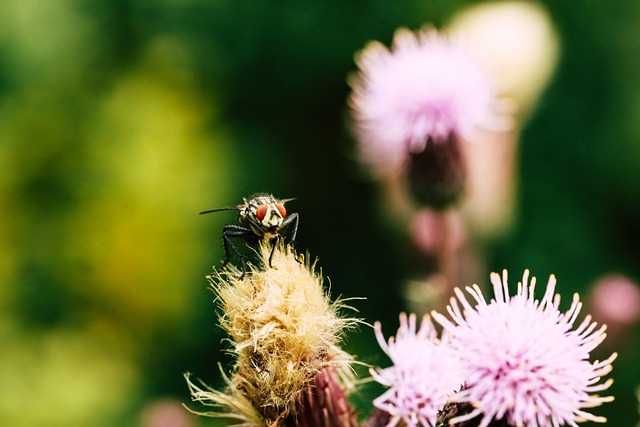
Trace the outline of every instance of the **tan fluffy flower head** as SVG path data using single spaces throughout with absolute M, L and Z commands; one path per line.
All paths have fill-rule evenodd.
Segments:
M 295 254 L 291 248 L 278 246 L 275 251 L 271 268 L 268 261 L 271 247 L 264 245 L 258 249 L 261 260 L 267 260 L 262 267 L 250 265 L 244 275 L 232 268 L 211 277 L 212 285 L 218 296 L 221 326 L 227 331 L 236 360 L 231 376 L 227 378 L 228 390 L 223 393 L 208 388 L 204 390 L 190 382 L 193 398 L 207 405 L 218 406 L 231 413 L 215 415 L 236 418 L 244 425 L 274 425 L 291 413 L 299 394 L 321 370 L 327 367 L 335 367 L 345 385 L 350 386 L 352 378 L 350 367 L 351 357 L 338 347 L 344 329 L 355 324 L 356 319 L 340 318 L 337 311 L 343 306 L 339 300 L 332 303 L 322 285 L 322 278 L 304 258 Z

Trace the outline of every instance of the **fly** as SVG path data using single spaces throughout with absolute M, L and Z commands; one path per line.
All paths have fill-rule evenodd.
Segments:
M 199 214 L 203 214 L 228 210 L 239 210 L 238 223 L 225 226 L 222 233 L 223 242 L 225 253 L 225 259 L 222 266 L 223 269 L 230 261 L 233 253 L 240 258 L 244 267 L 246 257 L 233 242 L 232 238 L 242 240 L 250 246 L 256 247 L 263 239 L 274 243 L 269 258 L 269 266 L 272 267 L 272 260 L 276 246 L 282 240 L 286 243 L 292 243 L 295 239 L 297 233 L 299 217 L 297 213 L 286 214 L 285 204 L 293 199 L 277 199 L 272 195 L 262 194 L 252 195 L 249 199 L 243 198 L 244 204 L 203 211 Z

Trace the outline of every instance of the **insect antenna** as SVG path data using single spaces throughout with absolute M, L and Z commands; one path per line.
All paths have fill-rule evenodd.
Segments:
M 232 210 L 240 210 L 242 206 L 241 205 L 237 205 L 235 206 L 230 206 L 219 208 L 208 210 L 203 211 L 198 214 L 205 214 L 223 211 Z

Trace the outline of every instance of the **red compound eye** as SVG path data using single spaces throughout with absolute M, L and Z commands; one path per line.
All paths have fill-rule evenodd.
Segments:
M 268 206 L 265 204 L 258 206 L 258 207 L 256 211 L 256 216 L 259 221 L 262 221 L 265 217 L 268 210 Z
M 279 203 L 274 204 L 284 219 L 286 216 L 286 210 L 283 204 Z

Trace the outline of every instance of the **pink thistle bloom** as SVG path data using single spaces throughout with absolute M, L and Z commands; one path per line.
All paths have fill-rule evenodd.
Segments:
M 438 142 L 445 142 L 451 134 L 464 137 L 470 131 L 489 117 L 489 109 L 492 99 L 492 91 L 487 76 L 463 49 L 430 27 L 415 33 L 403 28 L 397 31 L 390 50 L 380 43 L 372 41 L 355 59 L 361 72 L 349 80 L 353 89 L 350 102 L 355 122 L 355 133 L 361 144 L 361 152 L 364 160 L 380 170 L 387 170 L 400 166 L 409 153 L 420 153 L 424 148 L 428 139 Z
M 441 341 L 429 316 L 425 315 L 418 331 L 415 313 L 408 316 L 402 312 L 400 316 L 400 325 L 396 337 L 392 337 L 386 342 L 381 330 L 381 324 L 377 321 L 374 327 L 377 340 L 381 347 L 393 362 L 393 366 L 377 371 L 371 370 L 372 377 L 382 385 L 389 387 L 387 391 L 373 401 L 375 407 L 388 413 L 391 417 L 387 426 L 391 427 L 403 422 L 406 427 L 435 427 L 438 410 L 444 406 L 448 397 L 461 387 L 463 381 L 458 367 L 457 360 L 445 336 Z
M 560 297 L 555 291 L 556 278 L 551 275 L 542 300 L 535 299 L 535 277 L 528 282 L 529 271 L 525 272 L 514 297 L 509 295 L 506 270 L 502 278 L 494 272 L 491 276 L 495 298 L 487 303 L 478 285 L 465 288 L 476 303 L 473 307 L 460 289 L 455 289 L 456 296 L 447 308 L 453 322 L 436 312 L 432 316 L 452 335 L 451 344 L 457 351 L 466 372 L 464 389 L 454 396 L 453 401 L 471 403 L 474 408 L 470 413 L 451 419 L 453 424 L 482 416 L 479 427 L 486 427 L 494 420 L 504 419 L 511 425 L 541 427 L 568 425 L 576 427 L 578 422 L 588 421 L 605 422 L 605 418 L 596 416 L 584 410 L 613 400 L 612 396 L 604 397 L 593 394 L 610 388 L 612 379 L 600 383 L 601 377 L 610 372 L 615 353 L 603 361 L 589 362 L 589 353 L 606 338 L 605 325 L 597 329 L 597 325 L 588 315 L 581 323 L 575 324 L 582 305 L 576 293 L 568 312 L 559 311 Z

